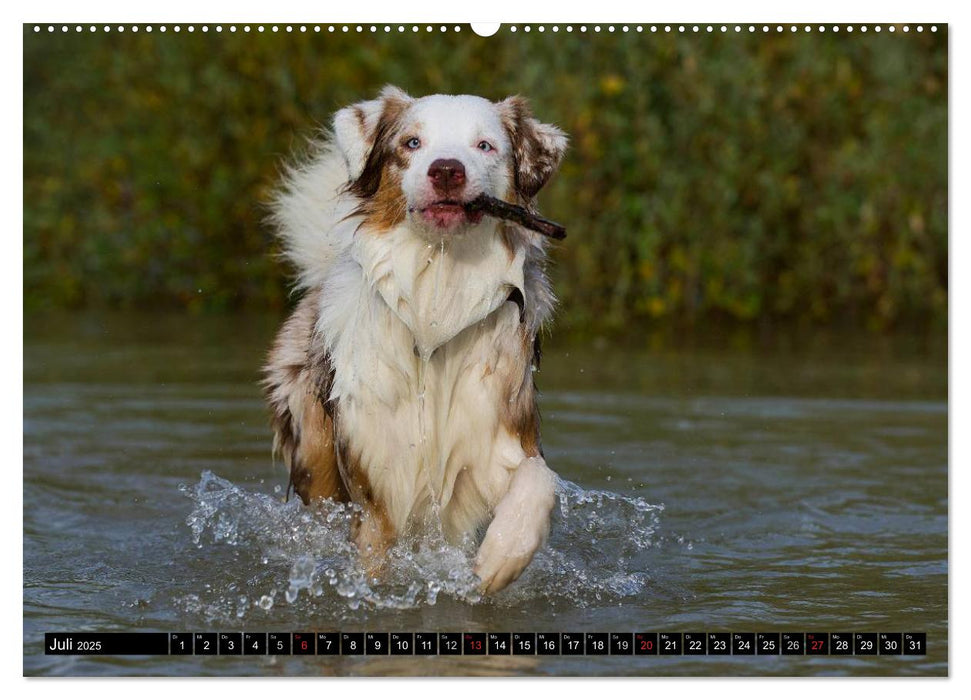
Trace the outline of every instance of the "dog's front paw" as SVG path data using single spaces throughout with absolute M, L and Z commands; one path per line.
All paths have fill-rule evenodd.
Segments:
M 506 495 L 496 507 L 494 517 L 479 548 L 473 571 L 480 579 L 483 593 L 494 593 L 504 588 L 518 578 L 543 543 L 549 531 L 550 512 L 553 506 L 553 475 L 541 457 L 527 458 L 521 463 Z
M 501 590 L 517 579 L 532 559 L 535 552 L 542 543 L 542 538 L 523 539 L 522 533 L 514 534 L 495 530 L 490 527 L 477 555 L 473 571 L 481 579 L 480 590 L 487 595 Z

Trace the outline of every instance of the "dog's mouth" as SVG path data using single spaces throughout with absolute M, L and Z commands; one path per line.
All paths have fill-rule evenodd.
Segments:
M 425 221 L 440 229 L 449 229 L 464 223 L 476 224 L 480 222 L 485 212 L 469 210 L 467 202 L 456 199 L 443 199 L 431 203 L 423 207 L 415 207 L 408 210 L 414 214 L 418 214 Z

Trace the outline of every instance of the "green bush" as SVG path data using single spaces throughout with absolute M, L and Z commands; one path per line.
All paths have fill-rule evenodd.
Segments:
M 515 92 L 529 96 L 539 117 L 558 124 L 571 134 L 571 149 L 559 175 L 540 197 L 545 214 L 568 225 L 569 238 L 554 251 L 552 273 L 567 322 L 610 326 L 646 318 L 695 323 L 713 319 L 788 319 L 820 323 L 845 320 L 876 328 L 913 320 L 945 320 L 947 307 L 947 31 L 933 33 L 686 33 L 503 32 L 488 39 L 463 32 L 376 33 L 192 32 L 34 33 L 32 24 L 24 29 L 24 287 L 26 308 L 173 307 L 197 310 L 280 307 L 288 303 L 288 277 L 265 219 L 265 204 L 283 162 L 340 106 L 374 95 L 387 82 L 416 94 L 468 92 L 498 99 Z

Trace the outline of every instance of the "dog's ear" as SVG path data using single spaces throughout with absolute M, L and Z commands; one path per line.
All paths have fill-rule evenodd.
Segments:
M 334 141 L 344 158 L 351 181 L 356 181 L 360 177 L 379 138 L 390 119 L 400 113 L 412 100 L 405 92 L 396 87 L 388 85 L 382 90 L 377 99 L 361 102 L 342 109 L 336 113 L 333 123 Z
M 527 100 L 520 96 L 512 96 L 500 102 L 498 106 L 512 145 L 515 163 L 515 185 L 520 196 L 527 200 L 532 199 L 546 183 L 558 166 L 565 152 L 568 140 L 566 134 L 554 125 L 542 123 L 533 117 Z

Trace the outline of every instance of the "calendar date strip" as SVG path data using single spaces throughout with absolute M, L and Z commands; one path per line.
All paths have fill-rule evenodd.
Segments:
M 490 632 L 178 632 L 108 633 L 85 632 L 81 633 L 45 633 L 45 655 L 100 656 L 177 655 L 220 656 L 305 655 L 376 656 L 399 655 L 434 656 L 536 655 L 569 656 L 926 656 L 927 638 L 924 632 L 849 632 L 843 633 L 785 632 Z

